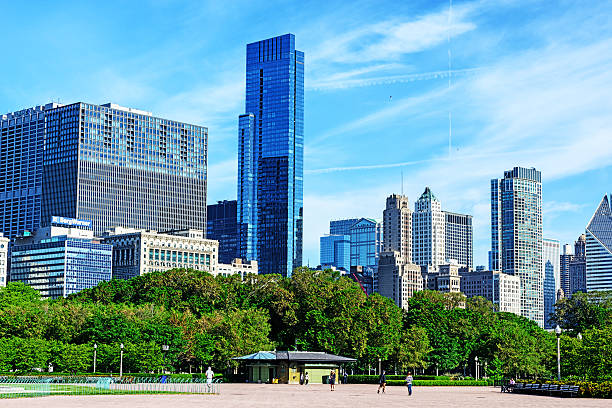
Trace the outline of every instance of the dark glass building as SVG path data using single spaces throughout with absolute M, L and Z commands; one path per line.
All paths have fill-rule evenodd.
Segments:
M 233 260 L 240 257 L 239 244 L 239 233 L 237 219 L 237 200 L 225 200 L 209 206 L 207 210 L 207 238 L 219 241 L 218 263 L 231 264 Z
M 205 230 L 206 218 L 207 150 L 207 128 L 154 117 L 151 113 L 110 104 L 98 105 L 76 103 L 50 110 L 46 114 L 46 135 L 43 174 L 41 224 L 47 226 L 52 216 L 58 216 L 92 220 L 94 234 L 99 236 L 112 226 L 118 226 L 165 231 L 191 228 Z
M 239 117 L 238 180 L 238 214 L 241 234 L 241 249 L 244 259 L 258 261 L 260 273 L 278 273 L 284 276 L 290 276 L 294 268 L 302 265 L 303 207 L 303 156 L 304 134 L 304 53 L 295 49 L 295 35 L 287 34 L 247 45 L 246 78 L 246 114 Z

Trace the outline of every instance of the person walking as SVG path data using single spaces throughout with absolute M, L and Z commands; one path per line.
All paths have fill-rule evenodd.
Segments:
M 308 385 L 309 380 L 309 376 L 308 372 L 306 372 L 304 377 L 304 381 L 305 385 Z
M 407 387 L 409 396 L 413 395 L 412 394 L 412 389 L 413 377 L 411 373 L 409 371 L 405 379 Z
M 300 385 L 304 385 L 305 381 L 304 375 L 303 371 L 300 375 Z
M 343 377 L 343 384 L 347 384 L 348 382 L 348 375 L 345 369 Z
M 336 374 L 335 370 L 331 370 L 330 373 L 329 380 L 330 386 L 330 390 L 333 391 L 335 390 Z
M 207 387 L 210 393 L 210 390 L 212 386 L 212 382 L 214 377 L 214 373 L 210 366 L 209 366 L 206 372 L 205 373 L 207 381 Z
M 386 386 L 386 373 L 384 369 L 379 377 L 379 386 L 377 392 L 378 393 L 380 393 L 381 388 L 384 395 L 385 392 Z

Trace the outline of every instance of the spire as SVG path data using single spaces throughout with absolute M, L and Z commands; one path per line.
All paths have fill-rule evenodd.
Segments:
M 424 193 L 421 195 L 420 200 L 425 200 L 438 201 L 434 194 L 431 191 L 429 187 L 426 187 Z

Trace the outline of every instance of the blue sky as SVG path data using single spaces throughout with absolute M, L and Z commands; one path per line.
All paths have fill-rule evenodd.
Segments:
M 404 191 L 412 202 L 429 185 L 445 209 L 474 215 L 474 263 L 486 264 L 490 241 L 490 180 L 516 165 L 537 168 L 543 172 L 544 236 L 572 243 L 585 227 L 604 193 L 609 190 L 612 165 L 612 36 L 612 3 L 603 1 L 454 1 L 450 18 L 448 1 L 276 1 L 182 2 L 158 0 L 146 2 L 109 1 L 9 2 L 3 4 L 0 31 L 4 46 L 0 65 L 0 111 L 7 112 L 58 99 L 62 102 L 116 103 L 150 111 L 159 116 L 205 125 L 209 127 L 209 202 L 236 197 L 237 116 L 244 111 L 245 44 L 289 32 L 296 34 L 296 46 L 306 54 L 305 159 L 305 263 L 318 264 L 319 236 L 327 231 L 329 219 L 363 216 L 381 218 L 386 196 L 400 190 L 403 171 Z M 452 146 L 449 154 L 449 111 L 452 116 Z M 449 49 L 452 56 L 451 84 L 447 75 Z

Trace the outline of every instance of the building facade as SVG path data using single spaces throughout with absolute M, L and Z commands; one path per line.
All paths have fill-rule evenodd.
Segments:
M 350 231 L 351 227 L 357 223 L 361 218 L 352 218 L 350 219 L 346 219 L 330 221 L 330 235 L 350 235 Z
M 54 298 L 65 297 L 85 289 L 94 287 L 103 281 L 109 281 L 112 276 L 112 246 L 101 243 L 93 237 L 92 222 L 61 217 L 52 217 L 50 225 L 39 229 L 33 235 L 28 233 L 16 238 L 11 254 L 11 281 L 20 281 L 38 290 L 43 298 Z
M 0 232 L 0 287 L 6 286 L 8 279 L 8 255 L 9 239 L 4 237 Z
M 187 268 L 209 272 L 215 276 L 218 272 L 218 241 L 205 239 L 203 231 L 194 229 L 170 231 L 161 233 L 153 230 L 140 230 L 128 228 L 115 227 L 104 232 L 104 243 L 112 246 L 113 255 L 112 272 L 114 279 L 128 279 L 151 272 L 162 272 L 170 269 L 181 268 Z
M 445 256 L 447 261 L 454 261 L 469 268 L 473 268 L 473 239 L 472 216 L 465 214 L 461 214 L 444 211 L 445 225 Z
M 403 258 L 409 261 L 412 261 L 412 213 L 409 203 L 408 198 L 403 195 L 393 194 L 386 199 L 386 207 L 383 213 L 383 251 L 388 252 L 398 251 Z
M 352 225 L 349 231 L 351 243 L 351 266 L 362 266 L 372 271 L 375 276 L 378 263 L 378 257 L 381 249 L 382 225 L 374 219 L 368 218 L 362 218 Z
M 13 239 L 27 231 L 31 232 L 40 227 L 43 172 L 43 163 L 45 132 L 45 116 L 46 112 L 60 105 L 51 103 L 12 113 L 0 115 L 0 234 L 9 239 Z
M 322 267 L 331 266 L 349 271 L 351 266 L 351 251 L 350 253 L 351 246 L 350 235 L 326 235 L 320 238 L 320 264 Z
M 364 293 L 368 296 L 374 293 L 374 279 L 372 275 L 367 272 L 362 266 L 351 266 L 349 274 L 347 276 L 352 280 L 359 284 Z
M 568 297 L 571 295 L 570 286 L 570 263 L 573 258 L 573 251 L 570 244 L 564 244 L 563 247 L 563 251 L 560 257 L 560 289 L 562 290 L 563 296 Z
M 460 271 L 466 268 L 456 263 L 439 265 L 437 268 L 421 267 L 424 282 L 423 284 L 424 288 L 444 293 L 457 293 L 461 291 L 461 278 Z
M 258 274 L 258 266 L 256 261 L 244 261 L 239 258 L 232 260 L 229 264 L 221 263 L 217 265 L 217 270 L 215 275 L 219 275 L 227 277 L 233 275 L 240 275 L 244 279 L 250 274 Z
M 608 195 L 605 194 L 598 207 L 586 228 L 585 234 L 586 270 L 586 291 L 605 290 L 612 290 L 612 212 Z
M 441 208 L 441 204 L 428 187 L 426 187 L 424 192 L 415 203 L 415 210 L 413 214 L 413 224 L 412 228 L 413 234 L 412 240 L 413 252 L 413 262 L 418 265 L 423 266 L 431 266 L 435 267 L 446 263 L 445 246 L 445 217 Z
M 481 271 L 479 272 L 469 272 L 461 273 L 461 292 L 468 298 L 479 296 L 483 297 L 487 299 L 497 306 L 499 311 L 513 313 L 521 316 L 521 296 L 520 277 L 506 274 L 496 271 Z
M 423 278 L 421 273 L 421 269 L 418 265 L 407 262 L 397 250 L 392 252 L 382 252 L 380 255 L 377 277 L 375 281 L 375 291 L 381 295 L 393 300 L 396 305 L 407 310 L 409 298 L 413 297 L 415 292 L 423 290 Z
M 542 267 L 542 196 L 541 173 L 535 169 L 517 167 L 504 173 L 504 178 L 491 180 L 491 228 L 492 232 L 491 269 L 512 275 L 518 276 L 521 282 L 521 315 L 534 321 L 543 328 L 544 322 L 544 281 Z
M 240 257 L 239 238 L 239 229 L 237 219 L 237 200 L 224 200 L 212 205 L 208 205 L 207 210 L 207 219 L 206 238 L 219 241 L 219 248 L 218 259 L 220 263 L 231 264 L 233 260 Z
M 575 243 L 574 255 L 569 263 L 569 278 L 570 294 L 573 294 L 577 292 L 586 292 L 586 235 L 582 234 Z
M 303 158 L 304 136 L 304 53 L 295 49 L 295 36 L 290 34 L 247 44 L 245 115 L 239 117 L 238 176 L 238 213 L 241 235 L 245 239 L 243 257 L 248 260 L 258 260 L 260 273 L 278 273 L 284 276 L 290 276 L 294 268 L 302 266 L 303 224 Z
M 543 288 L 544 294 L 544 328 L 553 328 L 550 318 L 554 311 L 554 306 L 557 300 L 557 293 L 560 288 L 560 245 L 558 240 L 547 239 L 543 239 L 542 244 L 543 248 L 542 265 L 544 276 Z

